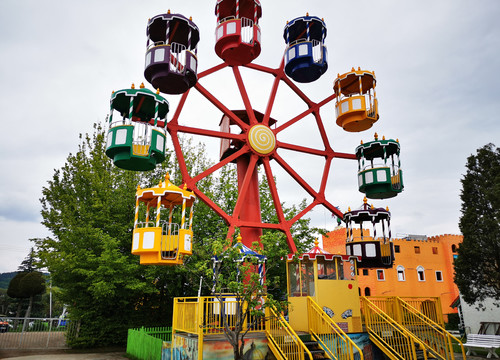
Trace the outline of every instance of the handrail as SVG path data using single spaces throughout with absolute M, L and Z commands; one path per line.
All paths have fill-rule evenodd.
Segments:
M 400 167 L 396 164 L 387 164 L 380 162 L 376 162 L 372 165 L 368 160 L 363 167 L 358 171 L 358 174 L 364 172 L 368 170 L 380 170 L 389 168 L 391 170 L 391 175 L 394 174 L 399 173 Z
M 269 339 L 268 345 L 278 359 L 297 360 L 303 360 L 306 353 L 310 360 L 312 360 L 313 356 L 299 337 L 281 314 L 277 314 L 275 310 L 268 306 L 266 309 L 266 327 L 265 331 L 268 341 Z
M 392 359 L 408 360 L 417 359 L 415 343 L 423 349 L 424 360 L 427 360 L 427 351 L 425 351 L 425 345 L 414 335 L 388 315 L 381 309 L 366 297 L 361 297 L 363 311 L 365 320 L 365 324 L 371 339 L 375 343 L 383 350 L 387 349 L 392 356 Z M 396 332 L 397 336 L 393 336 Z
M 309 329 L 316 339 L 322 345 L 323 349 L 329 353 L 330 357 L 337 360 L 354 360 L 354 349 L 358 350 L 359 360 L 364 360 L 363 354 L 360 348 L 356 345 L 354 341 L 347 336 L 343 330 L 327 315 L 313 299 L 314 298 L 307 296 L 307 302 Z M 332 348 L 336 349 L 336 353 L 333 352 Z M 330 344 L 333 346 L 328 346 Z
M 313 60 L 315 63 L 319 63 L 323 62 L 323 42 L 315 39 L 313 39 L 311 40 L 312 46 L 312 54 Z
M 137 222 L 135 229 L 144 228 L 155 227 L 156 223 L 155 222 L 150 220 L 151 221 Z
M 396 299 L 401 310 L 407 310 L 400 313 L 402 317 L 401 321 L 404 326 L 422 340 L 435 356 L 446 360 L 448 359 L 455 360 L 453 348 L 452 339 L 456 341 L 461 347 L 463 357 L 465 360 L 465 350 L 461 341 L 446 330 L 439 324 L 434 321 L 404 300 L 398 297 Z
M 234 20 L 237 18 L 233 15 L 229 15 L 231 16 L 228 16 L 220 20 L 219 20 L 218 24 L 222 24 L 224 22 L 232 20 Z
M 427 297 L 405 296 L 398 297 L 413 307 L 435 322 L 444 327 L 444 322 L 441 310 L 441 304 L 440 297 L 433 297 L 431 296 Z

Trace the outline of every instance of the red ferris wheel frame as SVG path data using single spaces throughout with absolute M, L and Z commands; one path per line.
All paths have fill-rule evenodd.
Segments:
M 197 81 L 195 89 L 241 129 L 241 133 L 234 133 L 191 127 L 179 124 L 181 114 L 190 90 L 183 94 L 173 117 L 167 124 L 167 129 L 170 134 L 179 164 L 184 183 L 205 203 L 223 219 L 229 227 L 228 237 L 231 237 L 237 226 L 241 229 L 244 244 L 250 246 L 254 241 L 258 241 L 263 228 L 280 230 L 285 233 L 289 249 L 292 254 L 297 251 L 291 232 L 292 225 L 317 205 L 323 205 L 336 216 L 343 217 L 343 213 L 325 198 L 325 190 L 330 172 L 331 165 L 333 158 L 356 159 L 355 154 L 336 152 L 332 149 L 326 133 L 320 113 L 320 108 L 335 99 L 335 92 L 319 102 L 314 102 L 291 81 L 284 73 L 284 61 L 275 69 L 251 63 L 244 66 L 250 69 L 273 75 L 274 79 L 262 122 L 257 120 L 248 95 L 238 66 L 232 66 L 225 63 L 215 66 L 199 74 L 199 80 L 227 67 L 231 67 L 249 120 L 248 125 Z M 184 133 L 238 141 L 242 145 L 238 150 L 201 173 L 194 176 L 189 175 L 177 133 Z M 228 214 L 197 187 L 197 182 L 226 165 L 236 160 L 238 167 L 238 197 L 232 214 Z M 270 163 L 274 159 L 313 199 L 305 208 L 289 220 L 285 218 Z M 325 158 L 325 163 L 318 191 L 312 188 L 277 152 L 278 148 L 314 155 Z M 269 128 L 272 109 L 275 101 L 278 88 L 282 81 L 306 103 L 308 109 L 273 129 Z M 314 115 L 324 147 L 322 150 L 279 141 L 277 137 L 279 133 L 310 114 Z M 260 205 L 247 201 L 255 197 L 255 190 L 258 198 L 258 181 L 256 170 L 259 164 L 263 164 L 279 223 L 263 223 L 260 217 Z M 275 147 L 265 154 L 256 150 L 249 138 L 249 133 L 254 125 L 264 125 L 264 129 L 273 133 L 275 138 Z M 246 229 L 246 235 L 242 233 Z

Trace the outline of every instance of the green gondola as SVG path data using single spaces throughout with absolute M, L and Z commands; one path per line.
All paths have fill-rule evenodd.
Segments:
M 111 158 L 117 167 L 128 170 L 141 171 L 152 170 L 158 164 L 165 160 L 166 137 L 166 117 L 169 110 L 168 101 L 158 94 L 144 88 L 144 84 L 138 90 L 132 85 L 132 89 L 125 89 L 113 92 L 110 102 L 109 128 L 107 142 L 106 155 Z M 121 115 L 121 120 L 115 120 L 113 116 L 114 110 Z
M 358 181 L 359 191 L 366 194 L 366 197 L 372 199 L 382 199 L 394 197 L 399 193 L 403 191 L 403 179 L 399 156 L 400 154 L 400 146 L 398 140 L 387 139 L 378 140 L 377 134 L 375 134 L 375 140 L 367 143 L 362 143 L 356 149 L 356 156 L 358 160 Z

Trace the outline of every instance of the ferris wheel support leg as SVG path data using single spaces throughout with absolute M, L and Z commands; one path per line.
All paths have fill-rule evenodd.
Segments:
M 250 164 L 250 157 L 246 156 L 240 156 L 237 160 L 238 190 L 241 196 L 243 196 L 242 206 L 239 212 L 239 218 L 243 221 L 261 222 L 261 213 L 258 176 L 256 166 L 253 167 L 250 180 L 246 189 L 243 189 L 243 183 Z M 254 242 L 258 242 L 262 247 L 260 238 L 262 235 L 262 229 L 254 227 L 242 227 L 240 229 L 243 244 L 251 248 Z M 243 194 L 240 192 L 244 191 Z

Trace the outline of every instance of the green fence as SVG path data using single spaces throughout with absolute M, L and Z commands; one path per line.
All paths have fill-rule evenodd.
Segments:
M 145 328 L 143 327 L 139 329 L 128 329 L 127 348 L 127 354 L 139 360 L 161 360 L 163 341 L 171 341 L 172 333 L 172 327 L 157 327 Z

